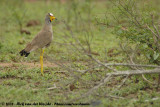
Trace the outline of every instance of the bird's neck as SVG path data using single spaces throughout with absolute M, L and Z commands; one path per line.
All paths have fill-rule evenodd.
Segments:
M 50 21 L 45 21 L 45 23 L 43 29 L 45 30 L 52 31 L 52 25 Z

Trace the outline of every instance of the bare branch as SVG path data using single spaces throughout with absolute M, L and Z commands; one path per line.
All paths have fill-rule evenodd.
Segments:
M 160 74 L 160 69 L 154 69 L 152 70 L 132 70 L 124 71 L 120 71 L 112 73 L 108 73 L 107 75 L 109 76 L 110 75 L 116 76 L 123 75 L 134 75 L 147 74 Z
M 129 76 L 128 74 L 126 77 L 118 87 L 117 90 L 121 88 L 124 84 L 128 78 Z
M 55 83 L 54 86 L 49 88 L 48 89 L 48 90 L 52 90 L 57 88 L 59 87 L 56 87 Z
M 145 74 L 142 74 L 142 78 L 149 83 L 155 85 L 157 83 L 152 82 L 147 79 L 146 78 L 144 75 Z
M 151 15 L 152 19 L 152 25 L 156 32 L 158 37 L 158 41 L 160 39 L 160 35 L 158 30 L 156 26 L 154 24 L 154 17 L 155 16 Z
M 158 36 L 147 24 L 147 29 L 150 30 L 158 39 Z
M 102 63 L 98 60 L 94 58 L 91 54 L 88 54 L 89 57 L 100 65 L 105 67 L 109 69 L 115 71 L 113 72 L 117 72 L 118 71 L 114 69 L 110 67 L 109 67 Z
M 140 67 L 149 67 L 156 68 L 160 68 L 160 66 L 152 65 L 146 65 L 134 64 L 120 63 L 108 63 L 103 65 L 108 66 L 127 66 L 131 67 L 129 66 Z
M 103 79 L 102 79 L 100 83 L 92 88 L 86 93 L 84 94 L 80 97 L 73 100 L 71 101 L 75 101 L 85 97 L 93 93 L 93 91 L 94 91 L 100 87 L 101 86 L 108 81 L 110 80 L 108 79 L 110 79 L 112 75 L 108 75 Z

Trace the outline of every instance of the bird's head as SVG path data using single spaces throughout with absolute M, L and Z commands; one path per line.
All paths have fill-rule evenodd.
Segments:
M 56 16 L 55 18 L 54 15 L 52 13 L 48 13 L 46 16 L 46 20 L 49 20 L 51 22 L 54 20 L 56 20 Z

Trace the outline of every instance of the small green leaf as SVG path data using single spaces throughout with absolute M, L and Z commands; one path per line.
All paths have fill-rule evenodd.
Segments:
M 157 51 L 154 51 L 154 55 L 153 56 L 154 60 L 158 59 L 159 55 L 160 54 L 155 52 Z

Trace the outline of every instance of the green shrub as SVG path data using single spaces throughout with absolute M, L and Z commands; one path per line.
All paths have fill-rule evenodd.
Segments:
M 127 44 L 136 44 L 137 47 L 139 51 L 137 51 L 136 50 L 136 55 L 138 55 L 137 53 L 139 52 L 140 55 L 144 57 L 151 63 L 159 64 L 160 62 L 160 57 L 159 55 L 160 49 L 159 47 L 160 29 L 158 29 L 158 9 L 152 8 L 150 8 L 149 3 L 145 5 L 144 6 L 144 7 L 138 5 L 140 2 L 136 0 L 123 1 L 123 0 L 116 3 L 115 2 L 116 8 L 114 8 L 114 10 L 116 13 L 117 14 L 115 16 L 117 20 L 115 22 L 114 31 L 113 33 L 117 35 L 117 37 L 123 41 L 123 44 L 126 40 L 127 42 Z

